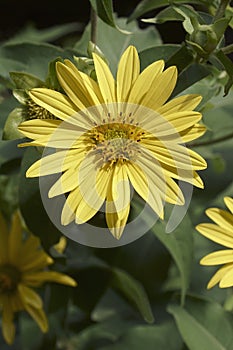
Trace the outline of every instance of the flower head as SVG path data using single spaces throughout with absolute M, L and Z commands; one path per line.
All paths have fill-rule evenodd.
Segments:
M 203 183 L 196 171 L 207 167 L 204 159 L 192 150 L 186 148 L 184 144 L 201 136 L 205 131 L 205 127 L 199 123 L 202 114 L 192 110 L 199 104 L 201 97 L 197 95 L 180 96 L 166 103 L 175 86 L 177 78 L 177 67 L 170 67 L 164 70 L 164 61 L 155 61 L 140 73 L 140 64 L 138 54 L 134 46 L 130 46 L 124 52 L 119 62 L 116 81 L 113 77 L 108 66 L 100 56 L 93 54 L 97 82 L 82 72 L 69 60 L 57 63 L 57 76 L 65 94 L 49 89 L 34 89 L 29 93 L 35 103 L 46 109 L 59 119 L 55 120 L 33 120 L 22 123 L 19 128 L 22 133 L 34 141 L 23 145 L 49 146 L 54 148 L 56 152 L 43 158 L 31 166 L 26 173 L 27 177 L 35 177 L 62 172 L 60 179 L 49 190 L 49 197 L 53 197 L 64 193 L 68 193 L 61 217 L 62 224 L 66 225 L 75 220 L 78 224 L 86 222 L 96 214 L 105 202 L 106 222 L 114 237 L 120 238 L 129 216 L 132 187 L 152 208 L 159 217 L 163 217 L 164 202 L 180 205 L 184 204 L 184 198 L 176 180 L 186 181 L 202 189 Z
M 43 310 L 43 303 L 41 297 L 36 293 L 32 287 L 38 287 L 47 282 L 54 282 L 64 284 L 70 286 L 76 286 L 76 282 L 70 276 L 54 271 L 50 271 L 46 268 L 54 262 L 51 257 L 46 254 L 40 246 L 39 239 L 31 234 L 27 237 L 23 236 L 23 232 L 19 214 L 16 212 L 13 217 L 11 228 L 9 234 L 5 221 L 0 213 L 0 306 L 2 313 L 2 332 L 5 339 L 8 344 L 12 344 L 15 336 L 14 314 L 23 310 L 27 311 L 36 322 L 42 331 L 45 332 L 48 330 L 48 324 L 46 316 Z
M 203 265 L 223 265 L 214 275 L 209 282 L 207 288 L 211 288 L 219 283 L 219 287 L 222 288 L 233 286 L 233 199 L 229 197 L 225 197 L 224 201 L 230 212 L 216 208 L 207 209 L 206 213 L 209 218 L 215 222 L 213 223 L 206 223 L 197 225 L 196 229 L 203 235 L 208 238 L 215 242 L 220 244 L 231 249 L 219 250 L 209 254 L 201 259 L 200 263 Z

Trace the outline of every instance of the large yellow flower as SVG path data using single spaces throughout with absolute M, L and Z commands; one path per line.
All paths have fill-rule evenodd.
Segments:
M 47 266 L 53 263 L 52 258 L 45 253 L 41 247 L 38 238 L 32 235 L 26 237 L 23 233 L 20 217 L 17 211 L 13 217 L 11 229 L 9 233 L 5 221 L 0 213 L 0 308 L 2 311 L 2 331 L 4 338 L 8 344 L 12 344 L 15 336 L 14 313 L 24 310 L 26 310 L 37 323 L 42 331 L 45 332 L 48 330 L 48 324 L 46 316 L 43 310 L 43 303 L 41 297 L 31 288 L 40 286 L 46 282 L 54 282 L 64 284 L 70 286 L 76 286 L 76 282 L 70 276 L 54 271 L 48 271 Z
M 180 205 L 184 204 L 183 195 L 175 179 L 185 181 L 203 189 L 203 183 L 196 171 L 206 167 L 206 160 L 190 149 L 186 148 L 184 144 L 201 136 L 205 131 L 205 127 L 199 123 L 202 114 L 192 110 L 200 103 L 201 95 L 187 95 L 178 97 L 166 103 L 175 86 L 177 78 L 177 69 L 173 66 L 164 70 L 164 60 L 154 62 L 140 73 L 140 64 L 138 54 L 134 46 L 129 46 L 121 56 L 115 81 L 105 61 L 97 55 L 93 54 L 97 82 L 78 70 L 70 60 L 57 63 L 57 75 L 65 94 L 48 89 L 38 88 L 31 91 L 30 96 L 36 103 L 56 116 L 60 120 L 30 120 L 21 124 L 19 130 L 34 141 L 23 145 L 55 147 L 56 152 L 43 158 L 31 166 L 26 173 L 27 177 L 35 177 L 62 172 L 62 176 L 49 191 L 50 198 L 64 193 L 68 194 L 61 216 L 62 225 L 66 225 L 75 220 L 78 224 L 88 222 L 106 202 L 105 208 L 107 225 L 114 236 L 119 239 L 127 222 L 130 209 L 130 201 L 132 193 L 131 185 L 135 190 L 152 208 L 162 219 L 164 202 Z
M 200 263 L 203 265 L 223 265 L 214 275 L 209 282 L 207 288 L 211 288 L 219 283 L 219 288 L 224 288 L 233 286 L 233 199 L 229 197 L 225 197 L 224 201 L 230 212 L 217 208 L 213 208 L 206 210 L 206 215 L 216 223 L 206 223 L 197 225 L 196 229 L 203 235 L 208 238 L 217 243 L 221 244 L 226 247 L 232 249 L 221 250 L 211 253 L 201 259 Z

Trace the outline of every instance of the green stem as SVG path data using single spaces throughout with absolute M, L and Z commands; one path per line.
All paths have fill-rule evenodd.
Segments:
M 90 18 L 91 22 L 91 41 L 95 44 L 96 44 L 97 34 L 97 15 L 93 8 L 91 6 L 91 14 Z
M 215 22 L 223 17 L 224 17 L 226 8 L 230 1 L 231 0 L 221 0 L 221 1 L 214 17 L 213 22 Z
M 189 148 L 193 148 L 198 147 L 206 146 L 214 144 L 228 140 L 232 138 L 233 138 L 233 133 L 230 133 L 230 134 L 222 136 L 223 137 L 216 138 L 214 139 L 201 142 L 194 142 L 188 145 Z
M 221 49 L 225 54 L 229 54 L 233 52 L 233 44 L 229 44 L 231 45 L 226 46 Z

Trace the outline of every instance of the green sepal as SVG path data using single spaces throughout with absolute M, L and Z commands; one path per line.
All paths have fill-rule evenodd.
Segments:
M 106 57 L 99 47 L 91 41 L 89 41 L 87 49 L 88 56 L 91 58 L 93 58 L 93 55 L 92 54 L 94 53 L 101 57 L 109 66 L 109 63 Z
M 94 70 L 94 63 L 92 58 L 84 57 L 78 57 L 74 56 L 74 60 L 77 67 L 80 71 L 90 76 Z
M 14 108 L 8 116 L 4 126 L 3 133 L 3 140 L 12 140 L 17 139 L 24 138 L 24 136 L 18 129 L 18 125 L 25 120 L 25 119 L 22 108 Z
M 62 58 L 60 57 L 55 58 L 57 59 L 52 60 L 49 64 L 49 66 L 47 76 L 45 82 L 46 87 L 52 89 L 59 91 L 63 91 L 62 90 L 61 86 L 57 77 L 56 68 L 56 63 L 59 62 L 63 62 Z
M 27 91 L 23 89 L 14 89 L 13 92 L 13 96 L 17 99 L 20 104 L 26 105 L 26 103 L 29 97 Z
M 13 71 L 9 73 L 9 74 L 11 78 L 15 84 L 15 87 L 18 89 L 22 89 L 29 90 L 33 88 L 42 87 L 46 86 L 45 85 L 45 83 L 41 80 L 35 76 L 24 72 L 13 72 Z

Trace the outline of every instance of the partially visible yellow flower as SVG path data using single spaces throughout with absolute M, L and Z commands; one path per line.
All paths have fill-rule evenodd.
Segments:
M 219 288 L 224 288 L 233 286 L 233 199 L 229 197 L 225 197 L 224 201 L 230 212 L 216 208 L 207 209 L 206 213 L 209 218 L 215 222 L 213 223 L 205 223 L 197 225 L 196 228 L 201 234 L 215 242 L 220 244 L 226 247 L 232 249 L 221 250 L 211 253 L 201 259 L 200 263 L 203 265 L 223 265 L 214 275 L 209 282 L 207 288 L 211 288 L 219 283 Z
M 38 287 L 47 282 L 54 282 L 63 284 L 74 287 L 77 285 L 76 281 L 67 275 L 54 271 L 47 270 L 48 265 L 53 263 L 53 259 L 44 252 L 40 245 L 39 239 L 31 234 L 26 237 L 23 234 L 20 216 L 17 211 L 13 216 L 11 228 L 9 234 L 6 223 L 0 213 L 0 309 L 2 313 L 2 331 L 4 339 L 8 344 L 12 344 L 15 336 L 14 313 L 24 310 L 28 312 L 38 325 L 43 333 L 48 330 L 48 322 L 45 314 L 43 310 L 43 302 L 40 296 L 34 291 L 32 287 Z
M 106 222 L 114 237 L 119 239 L 127 222 L 130 210 L 130 202 L 132 195 L 132 187 L 152 208 L 159 217 L 163 219 L 165 202 L 180 205 L 184 205 L 184 198 L 176 180 L 185 181 L 203 189 L 203 183 L 196 171 L 206 168 L 206 161 L 193 150 L 186 148 L 184 144 L 201 136 L 205 131 L 205 127 L 199 123 L 202 115 L 193 109 L 201 102 L 201 95 L 189 95 L 181 96 L 167 102 L 175 86 L 177 78 L 177 69 L 173 66 L 164 70 L 164 60 L 156 61 L 140 72 L 140 63 L 136 48 L 130 45 L 121 56 L 115 80 L 106 62 L 99 56 L 93 53 L 97 82 L 78 70 L 70 60 L 57 63 L 57 76 L 66 95 L 50 89 L 31 89 L 30 96 L 36 104 L 46 109 L 59 119 L 55 120 L 32 120 L 22 123 L 19 128 L 22 133 L 34 141 L 20 146 L 46 146 L 57 149 L 55 153 L 45 157 L 33 164 L 28 170 L 26 176 L 31 177 L 62 173 L 60 178 L 49 191 L 49 198 L 68 193 L 61 217 L 62 225 L 67 225 L 74 220 L 79 224 L 85 223 L 95 215 L 105 202 Z

